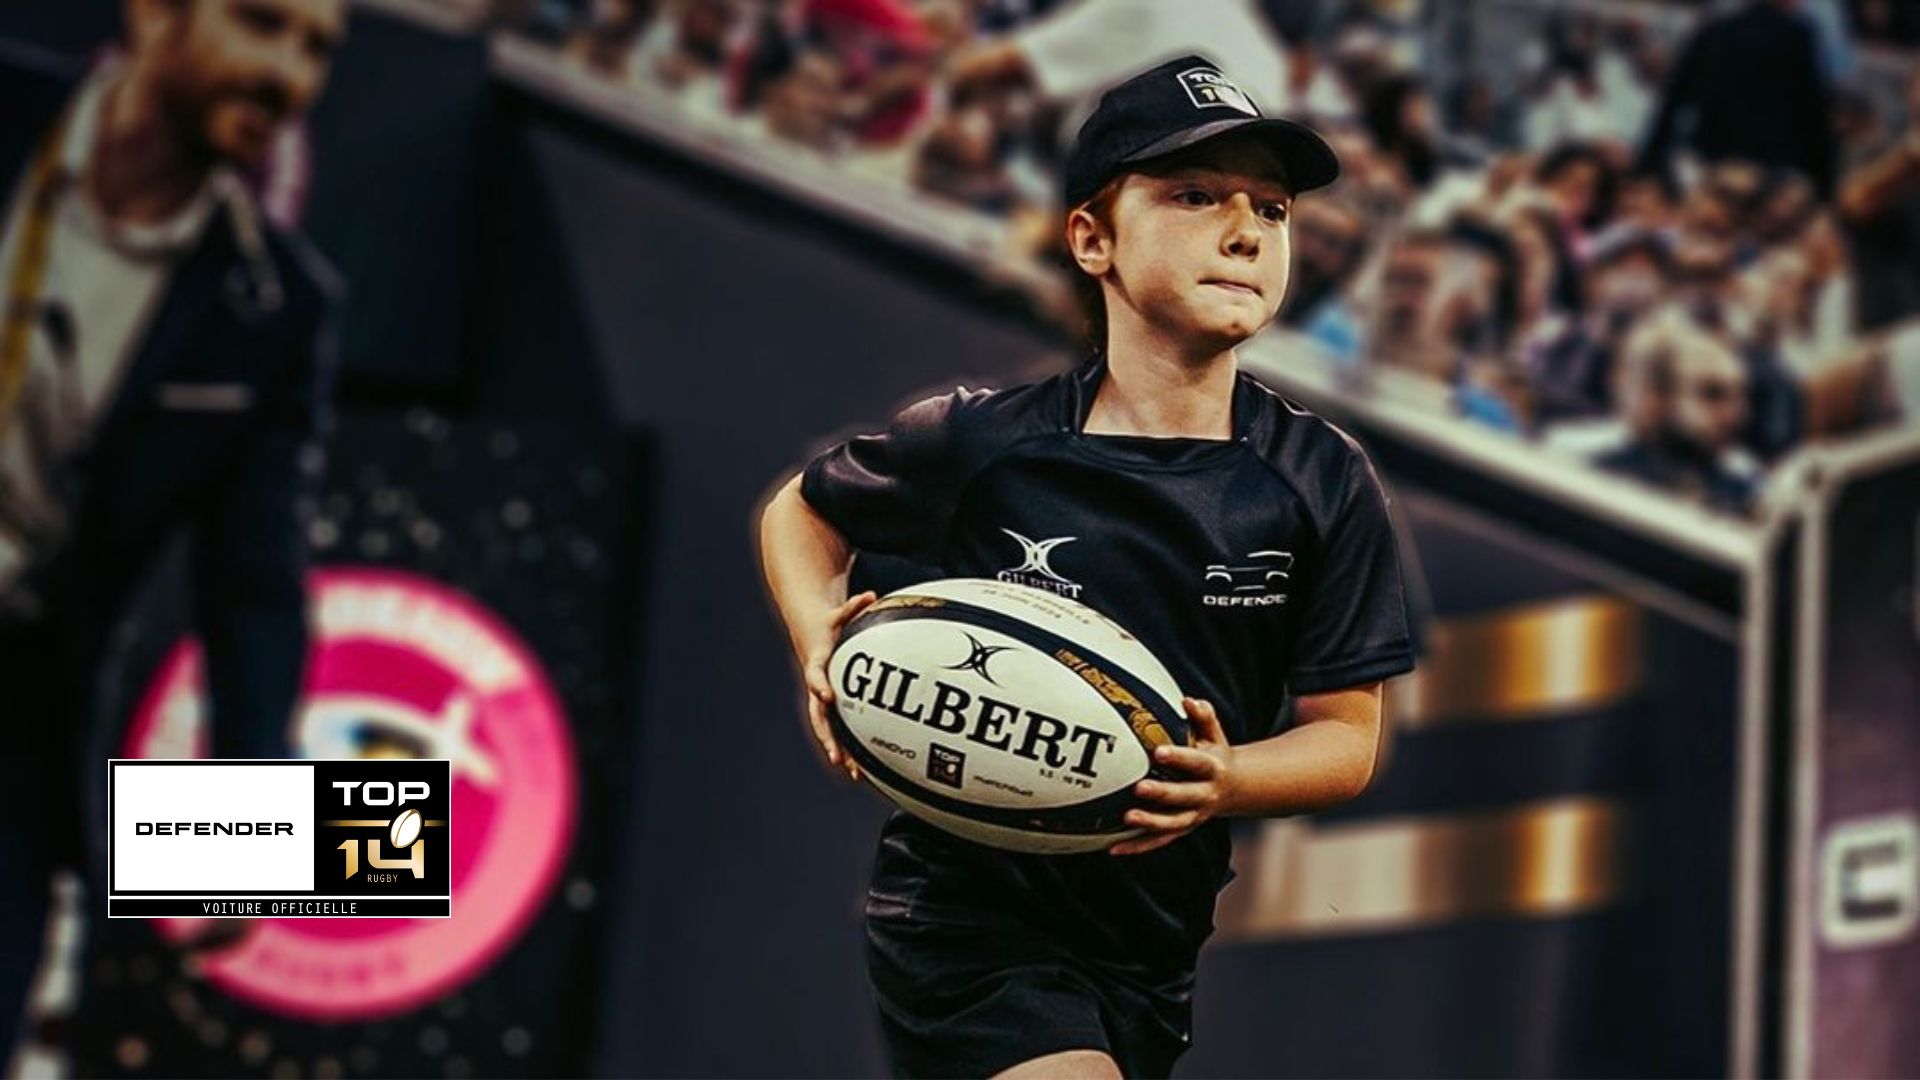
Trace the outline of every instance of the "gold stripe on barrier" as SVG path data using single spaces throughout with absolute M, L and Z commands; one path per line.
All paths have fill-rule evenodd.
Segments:
M 1394 716 L 1402 731 L 1457 722 L 1526 719 L 1602 708 L 1634 693 L 1642 685 L 1644 621 L 1641 608 L 1613 597 L 1587 595 L 1509 608 L 1486 614 L 1437 621 L 1432 628 L 1429 651 L 1411 676 L 1390 683 Z
M 1575 914 L 1607 906 L 1622 896 L 1628 884 L 1628 809 L 1618 800 L 1577 795 L 1494 811 L 1443 813 L 1321 826 L 1299 819 L 1271 820 L 1236 846 L 1237 879 L 1222 896 L 1216 916 L 1219 938 L 1226 942 L 1338 936 L 1412 929 L 1479 917 L 1543 917 Z

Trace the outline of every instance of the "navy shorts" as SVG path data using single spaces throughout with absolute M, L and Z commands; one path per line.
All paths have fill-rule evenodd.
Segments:
M 1190 973 L 1169 986 L 1154 986 L 1080 961 L 1040 934 L 1002 924 L 929 917 L 870 903 L 866 921 L 869 969 L 884 1038 L 895 1074 L 904 1077 L 988 1077 L 1019 1063 L 1057 1052 L 1080 1049 L 1104 1051 L 1128 1077 L 1166 1077 L 1191 1043 Z

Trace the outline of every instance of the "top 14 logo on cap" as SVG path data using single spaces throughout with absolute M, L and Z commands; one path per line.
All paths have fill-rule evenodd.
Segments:
M 1196 108 L 1228 108 L 1253 116 L 1260 116 L 1259 110 L 1245 93 L 1216 69 L 1204 67 L 1189 69 L 1178 74 L 1178 79 Z

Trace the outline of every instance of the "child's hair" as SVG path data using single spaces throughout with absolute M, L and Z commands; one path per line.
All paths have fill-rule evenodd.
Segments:
M 1099 280 L 1081 270 L 1068 252 L 1070 274 L 1087 344 L 1092 353 L 1104 352 L 1107 344 L 1107 324 L 1104 292 Z M 1086 211 L 1110 234 L 1115 233 L 1114 204 L 1126 175 L 1122 173 L 1108 180 L 1085 202 L 1075 208 Z

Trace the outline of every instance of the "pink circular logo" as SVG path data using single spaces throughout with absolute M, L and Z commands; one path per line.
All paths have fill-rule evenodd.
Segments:
M 308 581 L 314 640 L 292 740 L 295 751 L 309 758 L 406 757 L 449 759 L 453 776 L 452 919 L 266 919 L 239 945 L 210 957 L 204 968 L 209 981 L 236 997 L 277 1013 L 313 1020 L 373 1019 L 415 1009 L 473 979 L 521 934 L 548 896 L 571 844 L 577 793 L 571 739 L 559 702 L 536 658 L 506 625 L 467 595 L 417 574 L 387 569 L 334 567 L 316 571 Z M 135 713 L 124 751 L 131 757 L 180 758 L 205 757 L 207 740 L 199 645 L 189 639 L 171 651 Z M 175 939 L 190 933 L 195 920 L 157 920 L 161 933 Z

